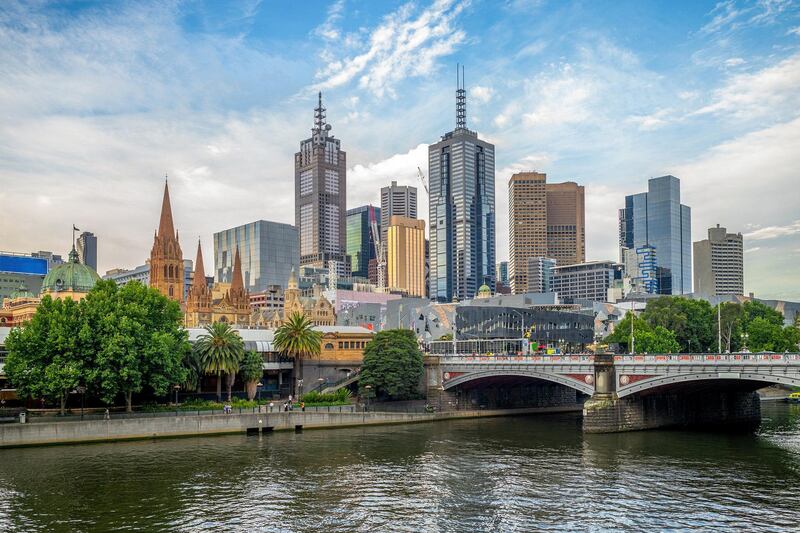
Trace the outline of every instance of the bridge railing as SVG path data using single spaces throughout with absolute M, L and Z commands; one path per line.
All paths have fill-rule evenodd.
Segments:
M 435 354 L 430 355 L 438 356 L 442 363 L 452 362 L 453 363 L 474 362 L 478 363 L 491 362 L 509 363 L 518 362 L 547 364 L 562 363 L 591 364 L 594 360 L 594 355 L 586 354 L 561 354 L 557 355 L 553 354 L 548 355 L 540 354 L 494 354 L 490 355 L 480 354 L 440 355 Z
M 722 364 L 773 363 L 795 363 L 800 364 L 800 353 L 734 353 L 732 354 L 654 354 L 616 355 L 614 359 L 616 363 L 624 364 L 645 363 L 670 363 L 675 364 L 698 363 L 711 364 L 718 363 Z M 489 363 L 493 362 L 504 363 L 555 364 L 585 364 L 594 362 L 594 355 L 588 354 L 461 354 L 454 355 L 446 354 L 426 354 L 440 358 L 441 363 Z

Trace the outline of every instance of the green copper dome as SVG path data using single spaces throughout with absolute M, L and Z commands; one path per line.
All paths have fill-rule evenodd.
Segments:
M 100 279 L 99 275 L 91 268 L 83 264 L 79 263 L 77 253 L 74 246 L 69 255 L 69 261 L 54 268 L 45 276 L 42 287 L 42 293 L 69 291 L 85 293 L 90 291 Z
M 486 298 L 491 297 L 491 290 L 489 286 L 485 284 L 483 284 L 478 290 L 478 295 L 477 293 L 478 298 Z

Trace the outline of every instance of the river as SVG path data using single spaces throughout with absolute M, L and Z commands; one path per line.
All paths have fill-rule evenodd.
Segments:
M 548 415 L 451 421 L 439 423 L 268 434 L 261 437 L 234 436 L 0 450 L 0 532 L 214 531 L 441 532 L 568 530 L 605 530 L 724 529 L 744 531 L 799 530 L 800 519 L 800 405 L 763 404 L 763 425 L 756 435 L 671 431 L 651 431 L 611 435 L 582 435 L 579 415 Z

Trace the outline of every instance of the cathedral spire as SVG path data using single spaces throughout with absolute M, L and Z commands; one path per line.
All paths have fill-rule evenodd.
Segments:
M 206 281 L 204 272 L 204 268 L 202 252 L 200 241 L 198 238 L 198 243 L 196 260 L 195 265 L 195 270 L 193 282 L 193 290 L 201 289 L 206 285 Z
M 237 291 L 243 291 L 244 287 L 243 282 L 243 278 L 241 268 L 241 263 L 239 249 L 237 244 L 234 260 L 233 271 L 232 270 L 231 290 L 230 288 L 232 294 L 237 294 Z
M 161 214 L 159 223 L 158 236 L 162 238 L 166 236 L 175 236 L 175 233 L 172 215 L 171 207 L 168 184 L 165 178 L 165 183 Z

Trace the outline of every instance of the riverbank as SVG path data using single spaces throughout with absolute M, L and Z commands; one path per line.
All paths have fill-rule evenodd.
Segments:
M 39 422 L 32 424 L 11 424 L 0 426 L 0 448 L 103 442 L 167 438 L 172 438 L 312 429 L 330 429 L 347 427 L 421 423 L 455 419 L 572 412 L 581 411 L 583 405 L 578 404 L 570 406 L 492 410 L 456 411 L 436 413 L 370 412 L 351 413 L 325 412 L 287 412 L 259 413 L 162 416 L 143 418 L 50 422 Z

